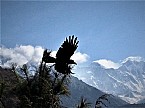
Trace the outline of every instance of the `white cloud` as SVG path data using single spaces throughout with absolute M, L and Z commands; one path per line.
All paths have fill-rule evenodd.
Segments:
M 36 63 L 36 64 L 40 63 L 40 62 L 42 58 L 44 49 L 40 46 L 32 47 L 34 46 L 29 45 L 25 46 L 21 45 L 22 46 L 17 46 L 14 48 L 9 48 L 1 47 L 0 52 L 0 56 L 4 58 L 0 59 L 2 60 L 0 64 L 1 65 L 6 66 L 4 67 L 9 67 L 12 63 L 16 63 L 17 64 L 22 65 L 26 63 Z M 75 62 L 80 63 L 86 62 L 89 56 L 87 54 L 83 54 L 79 52 L 77 52 L 72 56 L 71 60 L 72 58 Z M 52 51 L 51 54 L 52 57 L 55 57 L 57 52 L 58 51 Z
M 87 61 L 89 57 L 88 55 L 84 53 L 77 52 L 70 58 L 72 59 L 77 63 L 83 63 Z
M 11 64 L 11 63 L 15 63 L 21 65 L 22 65 L 29 62 L 38 63 L 40 62 L 43 54 L 44 49 L 42 47 L 38 46 L 34 47 L 30 45 L 24 46 L 20 45 L 22 46 L 17 46 L 14 48 L 7 48 L 3 47 L 0 49 L 1 51 L 0 56 L 2 56 L 4 61 L 3 66 L 9 67 Z
M 97 63 L 98 63 L 107 69 L 111 68 L 116 69 L 117 69 L 121 66 L 120 65 L 119 63 L 112 62 L 114 61 L 103 59 L 99 59 L 101 60 L 93 61 Z
M 52 51 L 50 55 L 53 57 L 57 57 L 56 56 L 57 51 Z

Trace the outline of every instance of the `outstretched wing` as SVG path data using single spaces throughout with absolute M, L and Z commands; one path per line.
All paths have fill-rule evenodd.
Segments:
M 56 55 L 56 59 L 59 61 L 68 62 L 69 61 L 71 56 L 73 55 L 78 46 L 78 42 L 80 41 L 77 41 L 77 37 L 75 38 L 74 39 L 74 34 L 73 36 L 69 36 L 69 39 L 66 38 L 66 39 L 59 49 Z

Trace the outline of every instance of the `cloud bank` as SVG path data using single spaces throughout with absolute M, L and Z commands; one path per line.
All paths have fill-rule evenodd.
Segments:
M 119 63 L 116 63 L 110 60 L 102 59 L 94 61 L 94 62 L 98 63 L 105 68 L 108 69 L 110 68 L 117 69 L 121 66 Z
M 30 45 L 25 46 L 21 45 L 22 46 L 17 46 L 14 48 L 8 48 L 2 47 L 0 50 L 1 50 L 0 53 L 1 51 L 0 56 L 2 57 L 1 61 L 1 65 L 4 66 L 8 67 L 13 63 L 15 63 L 21 66 L 22 65 L 28 63 L 39 63 L 41 60 L 42 54 L 43 56 L 43 51 L 44 49 L 42 47 L 38 46 L 34 47 Z
M 21 45 L 19 46 L 14 47 L 16 48 L 11 48 L 1 47 L 0 51 L 0 55 L 1 59 L 0 64 L 1 66 L 8 67 L 13 63 L 15 63 L 21 66 L 22 65 L 28 63 L 39 64 L 42 58 L 43 54 L 44 48 L 43 48 L 40 46 L 36 46 L 34 47 L 30 45 L 24 46 L 25 45 Z M 72 58 L 75 62 L 80 63 L 86 62 L 89 56 L 87 54 L 83 54 L 79 52 L 77 52 L 72 56 L 71 60 Z M 52 51 L 51 56 L 55 57 L 56 53 L 58 52 L 56 51 Z

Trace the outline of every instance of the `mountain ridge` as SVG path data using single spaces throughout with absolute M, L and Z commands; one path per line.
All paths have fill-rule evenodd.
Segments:
M 77 67 L 77 68 L 74 72 L 79 74 L 81 75 L 76 76 L 81 79 L 88 84 L 93 86 L 104 92 L 110 93 L 112 94 L 120 97 L 126 101 L 132 103 L 138 103 L 136 102 L 144 98 L 145 98 L 145 62 L 143 58 L 139 57 L 127 57 L 122 64 L 118 69 L 110 68 L 107 69 L 102 66 L 101 65 L 101 64 L 94 62 L 89 65 L 85 67 Z

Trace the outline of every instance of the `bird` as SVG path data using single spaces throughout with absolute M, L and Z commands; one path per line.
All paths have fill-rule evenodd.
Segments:
M 50 56 L 50 53 L 52 52 L 47 52 L 47 50 L 44 51 L 42 60 L 46 63 L 55 63 L 55 69 L 56 71 L 61 73 L 63 74 L 67 74 L 71 73 L 71 64 L 77 64 L 77 63 L 73 61 L 75 60 L 70 59 L 71 57 L 74 53 L 78 46 L 79 40 L 78 42 L 77 37 L 74 37 L 74 34 L 73 36 L 69 36 L 69 38 L 66 38 L 66 39 L 63 43 L 58 50 L 56 54 L 56 58 Z

